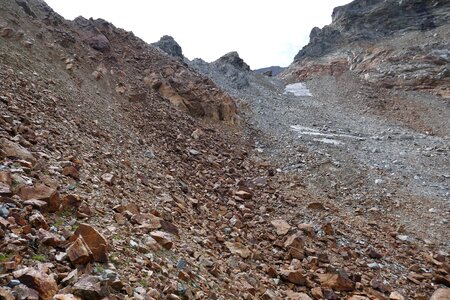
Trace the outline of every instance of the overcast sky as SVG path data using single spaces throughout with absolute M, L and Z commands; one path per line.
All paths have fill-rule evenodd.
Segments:
M 309 40 L 309 33 L 314 26 L 322 27 L 331 22 L 331 15 L 333 8 L 350 2 L 350 0 L 310 0 L 306 1 L 294 0 L 225 0 L 118 0 L 45 0 L 53 9 L 67 19 L 73 19 L 81 15 L 87 18 L 102 18 L 111 22 L 116 26 L 133 32 L 139 37 L 149 43 L 157 41 L 162 36 L 167 34 L 173 36 L 183 49 L 183 54 L 190 59 L 199 57 L 210 62 L 231 51 L 238 51 L 241 57 L 254 69 L 274 65 L 288 66 L 292 61 L 295 55 Z

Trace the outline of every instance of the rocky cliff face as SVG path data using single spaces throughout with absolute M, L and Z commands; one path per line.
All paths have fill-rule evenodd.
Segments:
M 166 53 L 176 58 L 178 58 L 182 60 L 184 59 L 184 55 L 183 55 L 181 46 L 177 43 L 173 37 L 166 35 L 165 35 L 157 42 L 156 43 L 152 43 L 152 45 L 160 49 Z
M 251 72 L 250 67 L 239 55 L 237 52 L 233 51 L 224 55 L 212 63 L 208 63 L 200 59 L 195 59 L 189 63 L 192 68 L 214 80 L 214 82 L 223 88 L 228 92 L 231 91 L 225 87 L 229 86 L 233 89 L 241 90 L 247 88 L 249 85 L 249 77 Z
M 450 2 L 442 0 L 427 1 L 421 0 L 405 0 L 401 1 L 387 0 L 356 0 L 347 5 L 335 8 L 333 12 L 331 24 L 321 29 L 315 28 L 311 31 L 309 44 L 304 47 L 296 56 L 294 62 L 283 76 L 292 80 L 303 80 L 317 74 L 339 75 L 348 70 L 355 72 L 367 81 L 386 87 L 400 87 L 408 89 L 423 90 L 449 98 L 450 94 L 449 88 L 450 22 Z

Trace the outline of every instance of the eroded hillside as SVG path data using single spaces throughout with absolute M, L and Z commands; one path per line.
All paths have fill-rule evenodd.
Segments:
M 65 20 L 40 0 L 2 0 L 0 10 L 0 282 L 0 299 L 354 299 L 428 299 L 448 295 L 449 270 L 445 223 L 433 225 L 435 236 L 425 230 L 418 233 L 384 206 L 388 189 L 381 192 L 385 197 L 376 202 L 361 197 L 334 173 L 339 168 L 323 148 L 308 148 L 295 143 L 288 146 L 279 142 L 289 136 L 273 116 L 291 110 L 275 101 L 284 100 L 292 106 L 298 98 L 283 95 L 284 84 L 276 80 L 253 74 L 236 53 L 230 53 L 209 66 L 199 62 L 196 68 L 212 78 L 202 75 L 177 55 L 183 53 L 169 40 L 169 48 L 176 56 L 171 57 L 129 33 L 103 20 Z M 306 167 L 306 173 L 286 169 L 285 159 L 292 157 Z M 321 102 L 338 88 L 327 86 L 326 94 L 313 100 Z M 239 113 L 229 92 L 236 98 L 244 112 Z M 340 170 L 356 173 L 361 169 L 346 166 Z M 312 88 L 315 94 L 323 82 L 319 80 Z M 265 142 L 276 147 L 260 148 Z M 443 207 L 431 217 L 440 217 Z M 310 121 L 311 114 L 301 118 Z M 293 148 L 298 156 L 291 156 Z

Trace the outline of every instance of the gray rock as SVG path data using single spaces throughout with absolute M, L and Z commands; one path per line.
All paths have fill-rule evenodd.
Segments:
M 171 56 L 183 59 L 184 57 L 182 51 L 182 49 L 179 44 L 175 41 L 173 37 L 166 35 L 164 35 L 158 42 L 150 44 L 160 49 Z

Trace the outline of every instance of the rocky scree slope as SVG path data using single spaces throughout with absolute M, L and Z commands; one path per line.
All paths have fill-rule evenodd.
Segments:
M 41 1 L 20 1 L 5 1 L 0 10 L 0 113 L 0 278 L 2 299 L 220 299 L 390 299 L 445 297 L 448 293 L 448 256 L 432 244 L 425 245 L 410 237 L 388 220 L 383 225 L 361 216 L 350 217 L 331 201 L 309 195 L 298 177 L 276 172 L 270 164 L 253 155 L 237 131 L 216 130 L 215 123 L 201 122 L 189 115 L 206 117 L 206 120 L 232 120 L 234 110 L 227 95 L 208 80 L 149 46 L 132 35 L 102 20 L 77 19 L 73 22 L 65 21 Z
M 450 99 L 450 75 L 449 71 L 450 39 L 450 3 L 445 0 L 405 0 L 401 1 L 393 0 L 356 0 L 348 4 L 334 9 L 332 16 L 332 23 L 321 29 L 316 27 L 311 31 L 309 43 L 297 54 L 293 63 L 282 77 L 290 81 L 304 80 L 316 75 L 338 75 L 350 70 L 368 82 L 384 87 L 424 91 Z

